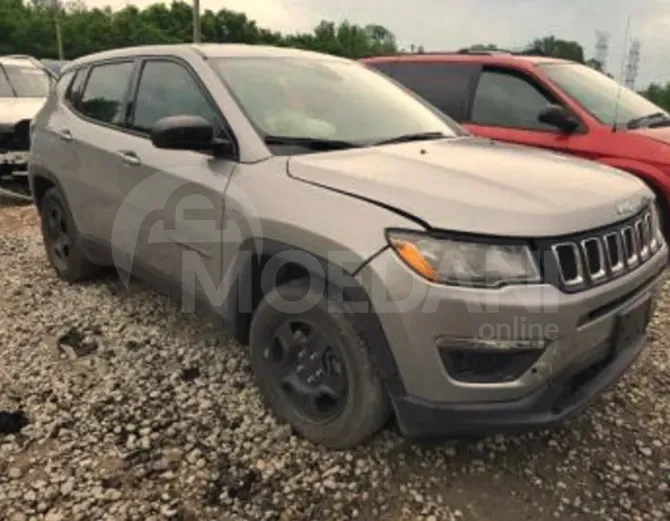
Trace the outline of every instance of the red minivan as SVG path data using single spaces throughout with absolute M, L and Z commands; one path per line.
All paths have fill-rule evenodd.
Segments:
M 608 76 L 582 64 L 557 59 L 498 52 L 465 52 L 455 53 L 418 54 L 370 58 L 361 61 L 384 73 L 414 92 L 451 117 L 475 135 L 518 144 L 540 147 L 597 161 L 636 174 L 657 193 L 666 231 L 666 237 L 670 237 L 670 115 L 637 93 L 622 86 Z

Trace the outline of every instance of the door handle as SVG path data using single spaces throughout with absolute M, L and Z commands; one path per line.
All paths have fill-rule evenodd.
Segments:
M 57 132 L 57 133 L 60 139 L 67 142 L 71 142 L 73 139 L 73 137 L 70 131 L 66 129 L 63 129 Z
M 132 151 L 118 151 L 117 153 L 125 163 L 131 166 L 139 166 L 141 163 L 141 161 L 137 155 Z

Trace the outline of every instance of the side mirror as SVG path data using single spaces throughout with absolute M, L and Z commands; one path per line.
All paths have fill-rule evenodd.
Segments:
M 198 151 L 217 153 L 223 153 L 232 152 L 232 144 L 226 140 L 214 137 L 214 127 L 205 119 L 199 116 L 185 115 L 179 115 L 162 118 L 155 123 L 151 131 L 150 138 L 155 147 L 163 149 Z
M 579 127 L 579 123 L 564 107 L 557 105 L 550 105 L 541 111 L 538 118 L 540 122 L 556 127 L 565 132 L 573 132 Z

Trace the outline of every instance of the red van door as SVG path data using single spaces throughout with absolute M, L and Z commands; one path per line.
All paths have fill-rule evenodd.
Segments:
M 547 149 L 593 159 L 598 156 L 595 152 L 598 148 L 595 142 L 596 138 L 583 121 L 547 89 L 529 75 L 519 70 L 495 66 L 483 68 L 473 94 L 469 117 L 462 125 L 475 135 L 497 140 Z M 569 131 L 540 120 L 540 114 L 552 105 L 562 108 L 577 124 L 575 128 Z

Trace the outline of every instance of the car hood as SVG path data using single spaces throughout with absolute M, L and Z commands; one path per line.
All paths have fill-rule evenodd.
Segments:
M 412 216 L 432 228 L 489 235 L 520 237 L 545 237 L 562 235 L 600 227 L 625 218 L 654 194 L 640 181 L 629 174 L 598 164 L 536 149 L 466 137 L 435 141 L 374 147 L 290 157 L 288 168 L 292 177 L 364 199 Z
M 665 144 L 670 144 L 670 127 L 661 127 L 659 128 L 649 128 L 637 129 L 630 132 L 632 133 L 646 137 Z
M 13 125 L 21 120 L 32 119 L 39 111 L 45 102 L 46 98 L 0 98 L 0 125 Z

